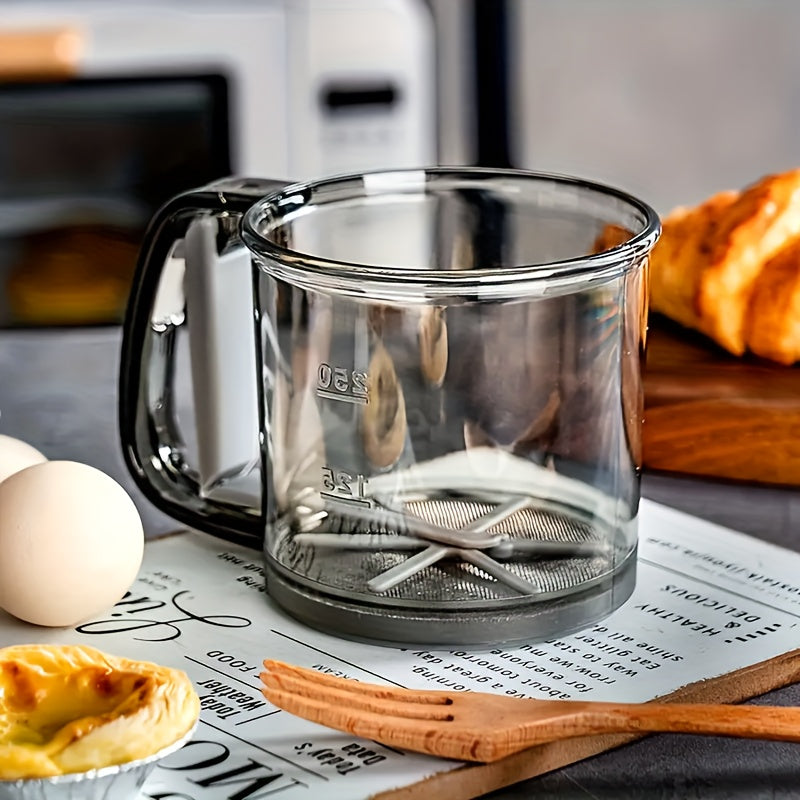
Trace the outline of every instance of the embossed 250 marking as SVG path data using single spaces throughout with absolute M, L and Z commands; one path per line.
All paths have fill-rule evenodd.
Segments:
M 339 367 L 335 367 L 323 362 L 318 366 L 317 383 L 317 395 L 321 397 L 359 404 L 368 404 L 367 373 Z

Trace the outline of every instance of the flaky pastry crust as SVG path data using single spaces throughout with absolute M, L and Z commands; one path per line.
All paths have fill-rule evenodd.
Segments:
M 767 176 L 740 191 L 722 191 L 694 207 L 678 207 L 663 220 L 661 238 L 655 246 L 650 260 L 650 308 L 685 326 L 702 332 L 731 353 L 742 356 L 747 350 L 780 363 L 793 364 L 800 358 L 800 174 L 800 169 Z M 598 249 L 606 249 L 614 225 L 597 240 Z
M 800 169 L 785 173 L 767 176 L 744 190 L 720 216 L 713 234 L 707 241 L 709 256 L 698 288 L 697 303 L 703 331 L 733 353 L 740 354 L 746 350 L 745 328 L 749 302 L 754 284 L 765 264 L 790 240 L 800 235 Z
M 710 241 L 714 238 L 721 216 L 735 202 L 738 192 L 729 191 L 717 194 L 694 208 L 681 207 L 671 212 L 662 222 L 662 236 L 652 252 L 650 267 L 650 300 L 651 308 L 688 327 L 702 330 L 708 334 L 713 325 L 703 320 L 699 304 L 699 297 L 710 251 Z
M 185 673 L 164 666 L 112 656 L 86 646 L 21 645 L 0 649 L 0 779 L 41 778 L 116 765 L 147 757 L 172 744 L 188 733 L 197 721 L 200 709 L 198 696 Z
M 790 242 L 766 263 L 754 286 L 747 317 L 746 336 L 748 346 L 753 353 L 789 366 L 800 360 L 800 236 Z

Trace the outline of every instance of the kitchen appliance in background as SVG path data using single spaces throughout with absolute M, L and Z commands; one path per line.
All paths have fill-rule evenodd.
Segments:
M 302 178 L 355 170 L 423 165 L 436 162 L 435 47 L 432 15 L 423 0 L 231 0 L 225 4 L 183 0 L 106 3 L 99 0 L 0 0 L 0 326 L 109 323 L 121 320 L 143 228 L 157 206 L 175 193 L 232 173 Z
M 800 166 L 800 138 L 796 135 L 800 117 L 800 57 L 796 42 L 800 18 L 800 5 L 779 0 L 743 0 L 737 3 L 670 0 L 631 3 L 618 0 L 476 0 L 495 5 L 506 18 L 506 89 L 508 115 L 494 133 L 507 135 L 509 160 L 515 167 L 578 174 L 615 185 L 647 199 L 663 215 L 677 206 L 693 205 L 719 191 L 745 186 L 760 176 L 789 170 Z M 482 114 L 486 123 L 503 118 Z
M 743 0 L 733 9 L 730 3 L 671 0 L 631 3 L 614 0 L 428 0 L 437 23 L 440 121 L 439 151 L 441 163 L 471 163 L 581 175 L 623 188 L 647 199 L 662 214 L 679 205 L 692 205 L 723 189 L 742 187 L 762 175 L 790 170 L 800 165 L 800 140 L 796 135 L 800 114 L 800 64 L 795 32 L 800 24 L 800 5 L 779 0 Z

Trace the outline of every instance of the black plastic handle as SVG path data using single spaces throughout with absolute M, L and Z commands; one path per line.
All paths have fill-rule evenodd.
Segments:
M 288 185 L 289 181 L 231 178 L 175 197 L 158 211 L 145 234 L 127 306 L 123 331 L 118 391 L 118 422 L 124 460 L 137 486 L 156 507 L 182 523 L 232 542 L 259 549 L 264 536 L 263 511 L 202 496 L 196 470 L 187 462 L 174 404 L 175 347 L 177 332 L 184 323 L 182 314 L 174 319 L 154 319 L 155 304 L 165 264 L 193 220 L 203 216 L 216 217 L 218 224 L 220 249 L 240 245 L 239 230 L 241 216 L 257 200 Z

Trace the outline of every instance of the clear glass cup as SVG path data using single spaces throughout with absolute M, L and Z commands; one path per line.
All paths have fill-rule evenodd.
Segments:
M 269 595 L 289 612 L 311 625 L 348 636 L 443 645 L 543 639 L 584 627 L 613 611 L 631 594 L 635 581 L 641 451 L 642 377 L 647 312 L 647 259 L 661 229 L 652 208 L 621 191 L 577 179 L 510 170 L 438 168 L 346 176 L 284 187 L 256 201 L 216 203 L 199 193 L 183 206 L 200 206 L 251 253 L 262 506 L 242 512 L 203 496 L 193 485 L 169 478 L 170 470 L 141 468 L 155 457 L 176 464 L 176 442 L 147 429 L 147 403 L 154 395 L 137 380 L 122 382 L 122 437 L 131 470 L 160 506 L 199 527 L 225 536 L 245 532 L 262 539 Z M 123 375 L 137 359 L 136 307 L 153 301 L 133 297 L 123 350 Z M 138 372 L 153 372 L 151 346 Z M 230 222 L 233 211 L 242 217 L 240 230 Z

